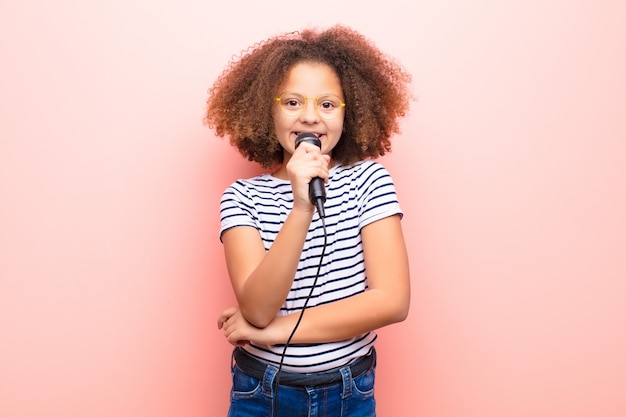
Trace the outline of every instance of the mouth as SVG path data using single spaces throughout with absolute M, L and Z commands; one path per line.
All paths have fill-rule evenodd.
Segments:
M 296 136 L 295 137 L 303 133 L 310 133 L 314 135 L 320 139 L 321 140 L 325 135 L 321 133 L 317 132 L 298 131 L 292 133 Z

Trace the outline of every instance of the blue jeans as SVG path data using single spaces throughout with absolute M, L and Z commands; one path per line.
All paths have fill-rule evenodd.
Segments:
M 228 417 L 372 417 L 376 417 L 374 392 L 375 364 L 367 371 L 356 377 L 352 377 L 349 366 L 340 369 L 342 381 L 325 386 L 299 387 L 280 385 L 276 392 L 274 382 L 277 371 L 276 367 L 268 365 L 262 380 L 256 379 L 245 374 L 234 364 L 232 368 L 233 385 L 231 392 L 231 399 Z M 276 397 L 277 411 L 273 412 L 275 395 Z

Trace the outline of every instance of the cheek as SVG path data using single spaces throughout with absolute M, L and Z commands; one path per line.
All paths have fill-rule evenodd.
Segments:
M 344 124 L 343 117 L 342 119 L 335 121 L 337 122 L 332 125 L 333 132 L 335 132 L 339 135 L 341 135 L 344 130 Z
M 274 128 L 277 132 L 290 126 L 282 115 L 282 114 L 274 112 L 273 115 L 273 122 Z

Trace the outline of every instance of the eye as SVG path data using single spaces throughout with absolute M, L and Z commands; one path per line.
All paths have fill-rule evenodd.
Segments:
M 304 99 L 293 94 L 286 94 L 281 97 L 280 103 L 284 108 L 292 110 L 301 108 L 303 105 Z
M 300 103 L 298 100 L 294 99 L 289 99 L 284 102 L 284 105 L 288 107 L 297 107 L 301 104 Z
M 322 97 L 318 98 L 318 105 L 320 109 L 326 112 L 333 111 L 337 109 L 341 106 L 341 102 L 340 101 L 337 97 L 327 96 L 326 97 Z

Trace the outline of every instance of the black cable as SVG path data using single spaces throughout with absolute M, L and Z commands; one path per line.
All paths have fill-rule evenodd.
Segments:
M 301 310 L 297 321 L 293 329 L 284 346 L 279 365 L 274 382 L 275 390 L 274 388 L 273 407 L 271 416 L 278 417 L 278 412 L 277 408 L 278 402 L 277 400 L 280 377 L 280 373 L 282 368 L 287 349 L 294 335 L 300 324 L 305 310 L 312 295 L 318 280 L 327 244 L 327 232 L 324 216 L 320 214 L 320 218 L 322 222 L 324 237 L 324 241 L 315 277 L 309 293 L 306 298 L 303 306 Z

